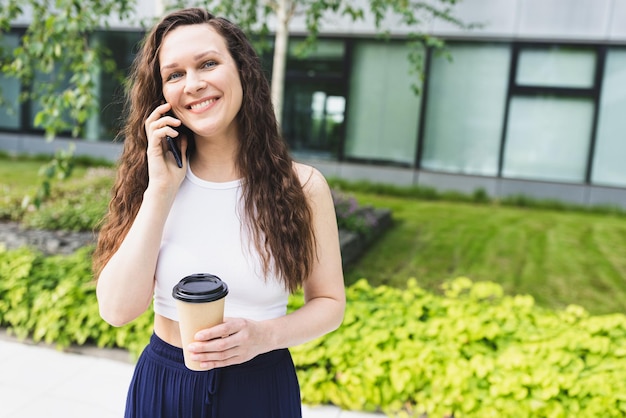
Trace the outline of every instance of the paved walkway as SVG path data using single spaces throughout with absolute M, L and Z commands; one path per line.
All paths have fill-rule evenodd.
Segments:
M 119 418 L 123 416 L 126 392 L 134 367 L 128 360 L 128 356 L 124 351 L 108 350 L 87 350 L 80 353 L 62 352 L 43 344 L 36 345 L 18 341 L 2 332 L 0 336 L 0 418 Z M 345 411 L 330 406 L 312 407 L 303 406 L 303 418 L 374 418 L 382 415 Z

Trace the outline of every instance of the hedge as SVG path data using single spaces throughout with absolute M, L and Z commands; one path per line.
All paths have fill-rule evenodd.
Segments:
M 421 289 L 415 279 L 408 279 L 406 289 L 374 287 L 362 280 L 347 288 L 348 303 L 344 323 L 340 329 L 328 335 L 292 349 L 301 384 L 303 401 L 309 404 L 331 403 L 350 410 L 385 411 L 389 416 L 468 417 L 626 417 L 626 316 L 619 314 L 593 316 L 574 304 L 563 311 L 540 309 L 528 295 L 506 296 L 500 285 L 490 282 L 473 282 L 465 277 L 446 282 L 441 295 Z M 75 344 L 95 344 L 101 347 L 123 346 L 136 356 L 147 342 L 151 331 L 151 311 L 121 329 L 110 327 L 99 318 L 90 268 L 90 247 L 69 256 L 45 256 L 25 248 L 18 250 L 0 251 L 0 326 L 6 327 L 19 337 L 54 343 L 60 348 Z M 296 309 L 303 304 L 302 294 L 290 297 L 289 310 Z

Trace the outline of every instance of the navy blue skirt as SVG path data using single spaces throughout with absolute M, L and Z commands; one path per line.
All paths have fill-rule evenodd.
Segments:
M 298 418 L 302 417 L 300 391 L 294 365 L 288 349 L 277 350 L 260 355 L 245 363 L 207 371 L 191 371 L 184 366 L 182 349 L 172 346 L 153 334 L 148 345 L 141 355 L 136 366 L 127 397 L 125 418 Z

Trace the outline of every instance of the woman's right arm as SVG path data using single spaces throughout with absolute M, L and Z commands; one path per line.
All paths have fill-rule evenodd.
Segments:
M 113 326 L 121 326 L 135 319 L 147 309 L 152 300 L 154 288 L 154 278 L 164 225 L 178 189 L 186 172 L 187 160 L 183 159 L 183 168 L 178 168 L 172 155 L 164 153 L 162 139 L 166 134 L 175 136 L 174 129 L 165 125 L 166 119 L 161 117 L 169 108 L 169 104 L 158 106 L 146 121 L 146 131 L 148 139 L 148 156 L 149 178 L 148 186 L 144 193 L 143 201 L 132 225 L 120 246 L 103 268 L 98 278 L 96 291 L 101 317 Z M 183 156 L 186 150 L 187 141 L 183 139 L 181 146 Z M 177 125 L 170 120 L 169 125 Z

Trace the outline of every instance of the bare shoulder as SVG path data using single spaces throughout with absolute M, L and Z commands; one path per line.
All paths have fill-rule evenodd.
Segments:
M 317 169 L 311 166 L 305 164 L 294 162 L 293 165 L 294 170 L 298 177 L 305 193 L 310 197 L 314 197 L 322 195 L 327 195 L 329 192 L 329 186 L 323 174 Z

